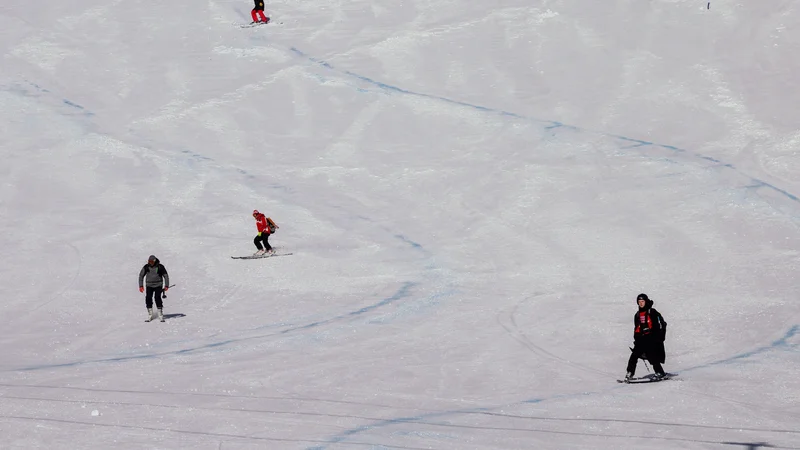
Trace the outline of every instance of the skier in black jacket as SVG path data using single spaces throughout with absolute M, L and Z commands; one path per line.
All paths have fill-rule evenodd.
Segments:
M 257 23 L 261 21 L 261 22 L 266 23 L 269 21 L 269 17 L 266 17 L 264 13 L 264 0 L 254 0 L 255 6 L 251 12 L 251 16 L 253 20 L 253 23 Z
M 654 302 L 643 293 L 637 296 L 638 311 L 634 317 L 634 345 L 627 366 L 626 381 L 631 379 L 634 375 L 638 359 L 644 358 L 652 364 L 657 380 L 666 376 L 662 366 L 665 361 L 665 354 L 664 343 L 667 325 L 660 313 L 652 307 Z

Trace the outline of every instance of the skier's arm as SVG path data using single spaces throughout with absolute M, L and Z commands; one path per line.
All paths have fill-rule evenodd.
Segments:
M 163 275 L 164 285 L 165 289 L 169 287 L 169 276 L 165 267 L 163 269 Z
M 145 268 L 143 267 L 139 273 L 138 282 L 140 288 L 144 286 L 143 282 L 145 274 Z

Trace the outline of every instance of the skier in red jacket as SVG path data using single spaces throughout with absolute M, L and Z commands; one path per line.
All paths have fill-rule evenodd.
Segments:
M 270 222 L 265 215 L 254 209 L 253 214 L 254 219 L 255 217 L 258 233 L 258 234 L 254 239 L 254 243 L 258 250 L 253 256 L 260 256 L 274 251 L 268 241 L 268 238 L 272 231 L 270 226 Z
M 254 8 L 251 12 L 251 16 L 253 20 L 253 23 L 260 23 L 258 22 L 269 23 L 269 17 L 266 17 L 264 13 L 264 0 L 254 0 L 255 4 Z

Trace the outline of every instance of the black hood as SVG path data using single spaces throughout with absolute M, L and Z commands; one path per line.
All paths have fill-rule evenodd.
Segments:
M 637 296 L 637 305 L 639 300 L 645 300 L 645 305 L 643 309 L 650 309 L 653 305 L 653 301 L 648 298 L 647 294 L 642 293 Z

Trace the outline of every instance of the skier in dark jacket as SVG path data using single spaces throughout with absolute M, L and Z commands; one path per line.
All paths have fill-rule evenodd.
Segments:
M 139 292 L 145 292 L 146 285 L 146 296 L 145 300 L 148 313 L 148 322 L 154 318 L 153 313 L 153 297 L 155 297 L 155 301 L 158 312 L 158 316 L 161 322 L 164 322 L 163 312 L 162 293 L 168 291 L 169 287 L 169 276 L 166 269 L 154 255 L 150 255 L 148 259 L 148 263 L 144 265 L 139 274 L 138 282 L 139 282 Z
M 253 23 L 257 23 L 261 22 L 266 23 L 269 21 L 269 17 L 266 17 L 264 13 L 264 0 L 254 0 L 255 6 L 251 12 L 251 16 L 253 20 Z
M 652 364 L 657 380 L 666 376 L 662 366 L 665 361 L 665 354 L 664 343 L 667 325 L 660 313 L 652 307 L 654 302 L 643 293 L 637 296 L 638 311 L 634 317 L 634 345 L 627 366 L 626 381 L 631 379 L 634 375 L 638 359 L 644 358 Z

